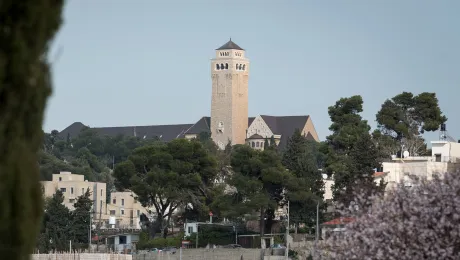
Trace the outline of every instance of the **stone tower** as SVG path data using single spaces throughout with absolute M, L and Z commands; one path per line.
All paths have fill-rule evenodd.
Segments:
M 245 51 L 231 40 L 216 50 L 216 56 L 211 63 L 212 89 L 211 120 L 211 137 L 221 149 L 224 149 L 229 140 L 234 144 L 244 144 L 246 137 L 246 131 L 248 127 L 248 88 L 249 66 L 249 61 L 245 56 Z

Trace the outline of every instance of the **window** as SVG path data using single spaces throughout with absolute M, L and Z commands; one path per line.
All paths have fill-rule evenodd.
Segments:
M 115 210 L 110 210 L 110 215 L 113 216 L 115 215 Z
M 140 214 L 140 210 L 137 210 L 137 215 L 139 218 Z
M 69 203 L 75 203 L 75 199 L 69 199 Z
M 193 233 L 193 226 L 189 226 L 188 229 L 188 233 L 191 234 Z
M 242 64 L 239 64 L 239 70 L 242 70 Z
M 221 64 L 220 67 L 222 69 L 224 69 L 224 64 Z
M 112 202 L 112 204 L 116 204 L 116 199 L 113 199 Z
M 243 64 L 242 69 L 245 70 L 245 64 Z
M 228 63 L 225 64 L 225 69 L 228 69 Z
M 124 209 L 121 209 L 120 211 L 121 215 L 124 215 Z
M 239 64 L 236 64 L 236 70 L 238 70 L 238 68 Z
M 251 142 L 251 145 L 254 149 L 255 145 L 255 142 Z
M 62 177 L 59 177 L 59 181 L 62 181 Z
M 256 142 L 256 147 L 259 147 L 259 142 Z
M 216 64 L 216 70 L 219 70 L 220 68 L 219 64 Z
M 124 199 L 121 199 L 121 205 L 124 206 Z
M 71 194 L 74 194 L 74 189 L 75 188 L 71 187 Z
M 103 196 L 103 189 L 101 189 L 100 192 L 100 196 Z
M 82 190 L 82 195 L 85 194 L 85 191 L 83 187 Z
M 66 192 L 66 188 L 60 188 L 60 191 L 64 193 Z

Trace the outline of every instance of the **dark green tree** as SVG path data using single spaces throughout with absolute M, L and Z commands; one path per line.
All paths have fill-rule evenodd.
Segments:
M 40 0 L 36 1 L 28 0 L 21 1 L 1 0 L 0 5 L 0 114 L 1 121 L 0 126 L 0 182 L 0 253 L 4 259 L 18 260 L 27 259 L 35 246 L 43 208 L 37 161 L 37 152 L 42 145 L 43 135 L 41 128 L 47 99 L 51 92 L 51 82 L 50 67 L 47 59 L 48 49 L 53 38 L 61 24 L 63 1 Z
M 158 144 L 137 148 L 129 158 L 129 162 L 117 165 L 114 173 L 116 178 L 120 178 L 120 180 L 131 180 L 128 182 L 117 182 L 120 188 L 128 188 L 137 194 L 140 202 L 145 206 L 154 207 L 158 217 L 154 225 L 150 225 L 150 236 L 154 237 L 158 229 L 163 237 L 167 236 L 165 230 L 172 216 L 173 211 L 181 206 L 192 204 L 194 209 L 207 213 L 210 209 L 206 206 L 211 202 L 211 189 L 217 176 L 217 163 L 214 156 L 211 156 L 209 153 L 198 140 L 176 139 L 166 144 Z M 131 172 L 133 164 L 135 171 Z
M 258 213 L 260 222 L 260 233 L 264 234 L 266 230 L 270 230 L 273 223 L 274 212 L 283 200 L 282 192 L 284 187 L 290 176 L 289 172 L 283 167 L 279 154 L 272 150 L 257 151 L 245 145 L 235 145 L 232 153 L 231 164 L 233 172 L 227 183 L 234 188 L 234 192 L 228 194 L 219 198 L 218 203 L 226 217 L 233 219 L 249 214 Z
M 71 225 L 72 221 L 71 214 L 68 208 L 63 204 L 64 200 L 63 193 L 59 190 L 57 190 L 53 197 L 49 200 L 45 209 L 44 223 L 44 227 L 45 233 L 48 237 L 46 239 L 50 241 L 49 246 L 49 250 L 62 251 L 68 250 L 69 241 L 73 238 L 71 234 L 72 229 Z
M 393 144 L 389 144 L 390 148 L 396 145 L 399 149 L 402 147 L 413 155 L 418 155 L 426 151 L 426 146 L 423 138 L 421 135 L 425 132 L 429 132 L 438 130 L 441 124 L 445 123 L 447 119 L 442 113 L 435 93 L 424 92 L 416 96 L 409 92 L 404 92 L 390 99 L 386 100 L 377 114 L 376 119 L 380 133 L 393 139 Z
M 290 217 L 291 223 L 298 224 L 305 223 L 307 227 L 315 227 L 316 221 L 316 211 L 317 203 L 321 204 L 320 217 L 321 222 L 323 218 L 323 213 L 326 204 L 323 203 L 324 191 L 324 183 L 321 172 L 318 168 L 320 155 L 319 146 L 317 142 L 309 140 L 304 136 L 302 136 L 300 131 L 296 130 L 293 135 L 289 138 L 286 149 L 283 154 L 283 164 L 295 177 L 292 182 L 288 191 L 287 195 L 290 202 Z
M 284 166 L 288 169 L 292 171 L 297 167 L 298 167 L 298 160 L 300 155 L 305 151 L 307 140 L 304 136 L 302 136 L 300 129 L 296 129 L 292 135 L 288 140 L 287 144 L 286 149 L 283 153 L 282 162 Z
M 71 232 L 70 232 L 72 239 L 73 247 L 76 249 L 83 249 L 88 247 L 89 241 L 90 215 L 92 210 L 93 202 L 91 199 L 91 194 L 88 188 L 84 195 L 78 197 L 76 202 L 74 205 L 74 210 L 71 214 L 72 221 L 70 226 Z
M 329 175 L 333 174 L 334 178 L 333 193 L 335 201 L 348 205 L 353 198 L 351 196 L 356 189 L 356 183 L 365 176 L 369 175 L 373 176 L 373 171 L 372 173 L 366 169 L 355 169 L 361 159 L 357 156 L 352 156 L 353 153 L 357 153 L 357 144 L 363 147 L 367 147 L 361 153 L 370 153 L 370 156 L 378 157 L 376 150 L 367 142 L 371 140 L 369 132 L 370 128 L 366 121 L 359 115 L 363 111 L 362 107 L 363 103 L 361 96 L 353 96 L 349 98 L 342 98 L 333 106 L 329 107 L 329 113 L 332 123 L 330 127 L 332 134 L 327 137 L 327 142 L 328 146 L 327 153 L 326 170 Z M 369 159 L 369 162 L 363 163 L 377 168 L 378 163 Z

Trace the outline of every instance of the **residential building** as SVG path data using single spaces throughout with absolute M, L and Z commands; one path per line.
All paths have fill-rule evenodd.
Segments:
M 105 228 L 117 227 L 118 228 L 127 228 L 140 229 L 140 218 L 141 214 L 150 215 L 149 211 L 144 207 L 137 201 L 136 196 L 132 191 L 125 191 L 123 192 L 112 192 L 110 195 L 110 200 L 107 206 L 107 212 L 102 216 L 102 220 Z M 115 221 L 114 226 L 110 225 L 110 220 L 111 216 Z
M 72 172 L 61 172 L 58 174 L 52 174 L 52 181 L 42 181 L 44 192 L 45 197 L 51 197 L 55 194 L 56 190 L 60 190 L 64 196 L 64 205 L 71 210 L 75 209 L 74 208 L 74 204 L 77 198 L 85 193 L 89 189 L 93 203 L 93 207 L 95 210 L 95 214 L 100 211 L 105 212 L 106 210 L 106 183 L 96 182 L 89 182 L 85 180 L 83 175 L 75 174 L 70 173 Z
M 89 189 L 93 203 L 93 213 L 92 218 L 93 222 L 97 227 L 100 222 L 102 228 L 119 228 L 140 229 L 140 217 L 142 213 L 150 217 L 149 211 L 145 208 L 136 200 L 136 196 L 132 191 L 116 192 L 111 193 L 109 202 L 106 201 L 107 196 L 106 183 L 94 182 L 89 182 L 84 179 L 84 175 L 74 174 L 70 172 L 61 172 L 58 174 L 53 174 L 52 181 L 42 181 L 45 197 L 51 197 L 55 194 L 56 190 L 62 190 L 64 197 L 64 205 L 71 210 L 74 210 L 74 204 L 79 196 L 83 195 Z
M 312 140 L 320 141 L 310 116 L 306 115 L 294 116 L 279 116 L 261 115 L 254 117 L 248 117 L 248 99 L 250 64 L 249 60 L 246 56 L 246 51 L 231 40 L 215 50 L 215 56 L 211 61 L 211 69 L 210 74 L 212 80 L 211 93 L 211 117 L 204 116 L 194 123 L 170 125 L 132 126 L 118 127 L 98 127 L 92 128 L 101 135 L 115 136 L 120 135 L 131 136 L 143 138 L 158 138 L 163 141 L 167 142 L 177 138 L 195 138 L 202 132 L 210 133 L 212 138 L 222 150 L 229 141 L 233 144 L 247 144 L 256 149 L 262 150 L 265 140 L 273 137 L 280 150 L 285 148 L 289 137 L 293 134 L 296 129 L 301 130 L 303 135 Z M 80 122 L 75 122 L 60 132 L 61 138 L 76 137 L 86 126 Z
M 429 180 L 436 174 L 442 174 L 448 172 L 456 172 L 460 170 L 460 143 L 444 141 L 432 141 L 432 152 L 431 156 L 407 156 L 404 158 L 392 158 L 392 162 L 383 162 L 383 172 L 376 174 L 376 182 L 380 182 L 382 178 L 387 182 L 387 189 L 396 187 L 395 186 L 399 183 L 403 182 L 411 186 L 411 176 L 415 176 L 421 178 L 426 178 Z

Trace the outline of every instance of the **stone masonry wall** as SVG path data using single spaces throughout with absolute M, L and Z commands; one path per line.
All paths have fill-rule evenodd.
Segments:
M 68 253 L 60 253 L 58 254 L 35 254 L 31 255 L 31 260 L 133 260 L 133 256 L 131 255 L 117 254 L 112 254 L 90 253 L 74 253 L 76 254 Z

